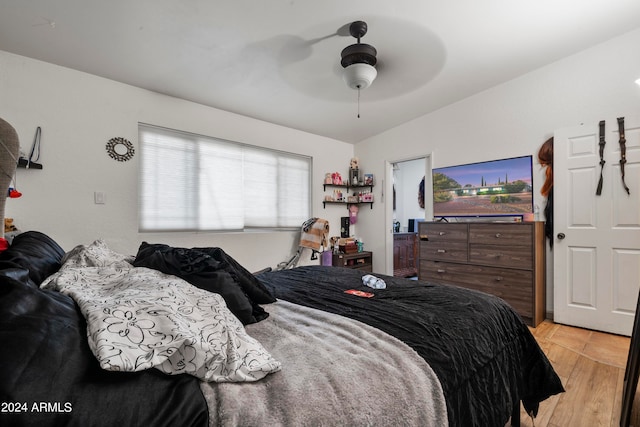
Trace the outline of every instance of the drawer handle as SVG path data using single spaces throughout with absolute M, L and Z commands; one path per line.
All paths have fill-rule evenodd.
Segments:
M 498 253 L 494 255 L 495 258 L 499 258 L 503 255 L 500 253 Z
M 440 253 L 446 253 L 446 250 L 444 249 L 438 249 L 437 252 Z
M 446 270 L 442 269 L 438 269 L 437 272 L 438 273 L 446 273 Z
M 501 233 L 496 233 L 495 236 L 496 238 L 500 238 L 501 237 Z
M 495 281 L 500 282 L 503 280 L 503 277 L 499 276 L 498 275 L 495 279 Z
M 439 235 L 442 236 L 446 234 L 446 233 L 441 231 L 440 233 L 439 231 Z

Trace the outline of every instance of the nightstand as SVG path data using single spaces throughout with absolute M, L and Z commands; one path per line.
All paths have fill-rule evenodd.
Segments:
M 332 263 L 333 267 L 341 267 L 361 270 L 367 272 L 372 272 L 372 252 L 366 251 L 361 252 L 333 254 Z

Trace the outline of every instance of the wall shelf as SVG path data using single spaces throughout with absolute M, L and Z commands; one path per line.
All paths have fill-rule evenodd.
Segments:
M 359 185 L 339 184 L 325 184 L 327 183 L 323 184 L 323 190 L 326 191 L 327 187 L 341 188 L 345 188 L 348 193 L 349 189 L 369 188 L 370 191 L 373 191 L 373 184 L 369 185 Z
M 350 204 L 351 205 L 369 204 L 371 209 L 374 202 L 356 202 L 336 201 L 323 201 L 323 208 L 326 208 L 326 204 L 337 204 L 346 205 L 348 209 Z
M 367 189 L 372 193 L 374 185 L 373 184 L 361 185 L 339 184 L 329 184 L 325 183 L 323 185 L 323 189 L 326 193 L 327 187 L 339 189 L 344 189 L 347 194 L 352 190 Z M 323 208 L 326 208 L 326 204 L 338 204 L 345 205 L 348 209 L 350 205 L 354 205 L 369 204 L 371 210 L 373 206 L 374 201 L 364 201 L 350 202 L 342 200 L 323 200 Z

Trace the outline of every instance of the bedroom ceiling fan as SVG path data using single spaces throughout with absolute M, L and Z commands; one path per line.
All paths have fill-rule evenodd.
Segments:
M 360 42 L 360 39 L 367 33 L 368 27 L 365 21 L 355 21 L 350 24 L 349 31 L 350 35 L 357 39 L 357 43 L 348 46 L 341 51 L 341 64 L 344 69 L 343 78 L 347 84 L 352 89 L 364 89 L 370 86 L 377 76 L 377 71 L 375 67 L 377 61 L 376 57 L 377 51 L 373 46 Z
M 358 118 L 360 117 L 359 110 L 360 90 L 365 89 L 370 86 L 377 76 L 377 71 L 375 67 L 377 60 L 376 56 L 377 52 L 376 48 L 368 44 L 361 43 L 361 38 L 367 33 L 368 27 L 365 21 L 353 21 L 349 27 L 349 32 L 351 36 L 357 39 L 357 43 L 348 46 L 341 51 L 341 64 L 343 68 L 343 78 L 349 88 L 358 90 Z

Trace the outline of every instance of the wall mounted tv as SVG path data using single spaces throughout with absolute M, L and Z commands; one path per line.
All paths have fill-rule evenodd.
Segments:
M 439 168 L 433 168 L 433 200 L 434 218 L 464 217 L 514 216 L 528 221 L 533 215 L 533 185 L 532 156 L 518 157 Z

